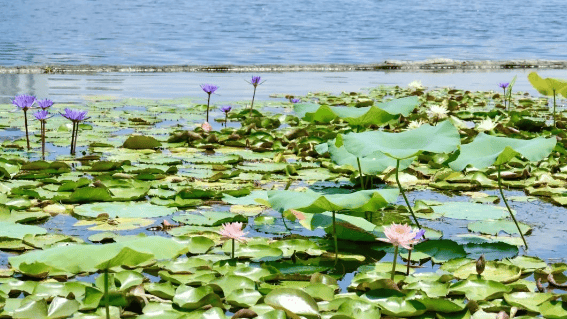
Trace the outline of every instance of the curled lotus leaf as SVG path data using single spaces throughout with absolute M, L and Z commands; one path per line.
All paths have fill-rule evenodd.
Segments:
M 350 133 L 343 136 L 344 145 L 347 151 L 357 157 L 364 157 L 376 152 L 381 152 L 393 158 L 401 160 L 417 156 L 424 151 L 435 153 L 448 153 L 456 150 L 460 142 L 460 136 L 458 131 L 449 121 L 445 121 L 433 126 L 425 124 L 416 129 L 406 131 L 399 133 L 390 133 L 379 131 L 370 131 L 359 133 Z
M 549 138 L 539 137 L 529 140 L 523 140 L 511 138 L 488 135 L 484 133 L 480 133 L 473 142 L 461 146 L 460 154 L 456 160 L 448 164 L 453 170 L 462 171 L 468 164 L 479 169 L 485 168 L 491 165 L 500 165 L 508 162 L 518 155 L 521 155 L 531 161 L 538 161 L 543 159 L 549 155 L 554 148 L 557 141 L 555 137 Z

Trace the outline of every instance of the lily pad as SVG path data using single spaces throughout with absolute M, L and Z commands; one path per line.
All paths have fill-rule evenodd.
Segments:
M 177 208 L 172 208 L 144 203 L 131 202 L 129 203 L 103 203 L 87 204 L 76 207 L 73 213 L 79 216 L 87 218 L 96 218 L 101 214 L 106 213 L 110 219 L 119 217 L 126 218 L 147 218 L 160 217 L 170 215 L 177 211 Z

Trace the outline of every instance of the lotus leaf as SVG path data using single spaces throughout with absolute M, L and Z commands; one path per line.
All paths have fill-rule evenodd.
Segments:
M 491 165 L 500 165 L 508 162 L 518 155 L 522 155 L 530 161 L 538 161 L 548 156 L 555 146 L 557 141 L 555 138 L 548 138 L 540 137 L 529 140 L 522 140 L 510 138 L 494 136 L 481 133 L 472 142 L 461 146 L 460 154 L 456 160 L 449 163 L 449 166 L 456 171 L 462 171 L 467 165 L 471 165 L 476 168 L 480 169 L 485 168 Z
M 512 291 L 511 287 L 505 285 L 499 282 L 490 280 L 474 279 L 469 279 L 457 282 L 449 287 L 449 291 L 453 293 L 459 294 L 463 294 L 470 300 L 490 300 L 502 297 L 504 293 L 508 293 Z
M 24 239 L 25 235 L 38 235 L 45 234 L 48 232 L 44 228 L 36 226 L 28 225 L 22 225 L 4 221 L 0 221 L 0 238 L 20 239 Z
M 504 218 L 508 214 L 504 207 L 488 205 L 466 202 L 446 202 L 441 205 L 431 206 L 431 209 L 436 213 L 448 218 L 471 220 L 483 220 Z
M 66 318 L 74 314 L 79 308 L 79 302 L 75 300 L 70 300 L 59 297 L 55 297 L 48 306 L 45 299 L 34 300 L 27 303 L 23 302 L 20 308 L 13 311 L 13 318 L 28 319 L 34 318 L 41 319 L 51 319 Z
M 414 157 L 425 151 L 436 153 L 448 153 L 454 151 L 460 143 L 460 136 L 456 128 L 449 121 L 445 121 L 434 126 L 425 124 L 416 129 L 407 131 L 400 133 L 388 133 L 380 131 L 371 131 L 360 133 L 351 133 L 343 136 L 344 145 L 347 151 L 357 157 L 362 158 L 376 152 L 381 152 L 395 159 L 401 160 Z
M 205 305 L 209 304 L 213 306 L 217 306 L 222 307 L 222 303 L 220 297 L 214 293 L 213 288 L 209 286 L 203 286 L 196 288 L 184 285 L 180 285 L 177 289 L 175 295 L 173 299 L 173 303 L 183 309 L 190 310 L 198 309 Z
M 551 300 L 553 297 L 553 293 L 546 293 L 524 292 L 515 292 L 504 295 L 504 300 L 510 305 L 525 309 L 532 312 L 538 312 L 540 311 L 538 306 L 547 301 Z
M 496 236 L 500 232 L 502 231 L 512 235 L 515 234 L 519 234 L 519 233 L 515 225 L 512 221 L 500 220 L 484 220 L 476 222 L 470 223 L 469 222 L 468 226 L 469 231 L 475 232 L 479 232 L 483 234 L 487 234 Z M 531 232 L 531 227 L 528 225 L 523 223 L 519 223 L 521 231 L 525 234 Z

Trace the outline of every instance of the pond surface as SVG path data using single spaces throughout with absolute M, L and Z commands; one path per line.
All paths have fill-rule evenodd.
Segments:
M 423 60 L 431 58 L 449 58 L 463 60 L 564 59 L 567 48 L 567 41 L 563 35 L 567 22 L 556 12 L 564 3 L 558 0 L 525 2 L 516 0 L 494 2 L 485 0 L 471 2 L 442 0 L 432 1 L 409 0 L 402 4 L 390 1 L 319 0 L 278 2 L 257 0 L 239 1 L 202 0 L 175 2 L 154 0 L 90 1 L 74 0 L 38 1 L 27 0 L 23 1 L 2 1 L 4 11 L 0 15 L 0 28 L 3 32 L 0 41 L 1 65 L 60 64 L 150 64 L 154 65 L 175 64 L 209 65 L 359 63 L 380 62 L 386 60 Z

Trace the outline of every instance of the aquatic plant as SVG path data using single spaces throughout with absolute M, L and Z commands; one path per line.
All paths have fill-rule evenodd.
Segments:
M 448 153 L 456 150 L 460 142 L 460 136 L 458 130 L 452 125 L 450 121 L 444 121 L 435 126 L 425 124 L 416 129 L 406 131 L 399 133 L 390 133 L 378 131 L 373 131 L 358 133 L 350 133 L 343 136 L 343 144 L 348 152 L 359 158 L 380 152 L 396 160 L 396 172 L 395 176 L 398 187 L 417 226 L 421 228 L 408 200 L 399 179 L 400 163 L 404 160 L 413 158 L 425 151 L 435 153 Z
M 374 211 L 384 207 L 391 203 L 395 202 L 399 194 L 398 189 L 381 189 L 379 190 L 363 190 L 348 194 L 322 194 L 311 191 L 302 192 L 290 191 L 269 191 L 267 201 L 273 208 L 283 214 L 285 212 L 292 209 L 311 214 L 321 214 L 325 212 L 331 212 L 333 217 L 331 221 L 335 252 L 335 265 L 338 260 L 338 242 L 336 228 L 336 213 L 342 211 L 359 212 Z
M 391 280 L 394 280 L 395 269 L 397 262 L 399 247 L 400 246 L 409 250 L 411 250 L 411 245 L 415 242 L 417 234 L 412 230 L 411 226 L 398 224 L 393 223 L 393 224 L 384 228 L 384 233 L 387 238 L 377 238 L 377 240 L 390 243 L 395 247 L 392 271 L 391 274 Z
M 224 223 L 218 233 L 222 236 L 222 239 L 232 239 L 232 253 L 231 258 L 234 259 L 235 257 L 235 240 L 242 242 L 245 242 L 247 233 L 243 232 L 243 222 L 235 222 L 231 223 Z
M 212 84 L 202 84 L 201 86 L 202 90 L 208 94 L 207 108 L 206 117 L 206 121 L 208 124 L 209 120 L 209 116 L 210 100 L 211 96 L 218 88 L 218 87 Z
M 204 122 L 201 126 L 202 130 L 206 132 L 210 132 L 212 130 L 212 126 L 207 122 Z
M 73 109 L 65 108 L 65 112 L 62 116 L 68 119 L 72 122 L 72 134 L 70 155 L 74 155 L 76 150 L 76 145 L 78 137 L 78 131 L 80 122 L 81 122 L 89 118 L 86 117 L 88 111 L 84 111 Z
M 433 120 L 433 123 L 437 123 L 438 121 L 442 119 L 447 118 L 448 110 L 446 106 L 442 105 L 432 105 L 426 112 L 429 118 Z
M 36 100 L 37 105 L 42 109 L 47 109 L 51 107 L 54 103 L 53 101 L 48 99 L 43 99 L 45 100 Z
M 42 159 L 45 160 L 45 126 L 49 113 L 47 109 L 45 107 L 45 109 L 37 111 L 37 112 L 33 114 L 36 119 L 40 121 L 41 140 L 42 146 Z
M 567 98 L 567 81 L 559 79 L 549 78 L 542 79 L 536 72 L 531 72 L 528 76 L 528 80 L 537 91 L 541 94 L 545 96 L 553 96 L 553 126 L 556 127 L 556 95 L 560 94 Z
M 426 230 L 417 228 L 418 229 L 414 229 L 415 236 L 411 245 L 411 249 L 408 250 L 407 266 L 406 275 L 409 275 L 410 271 L 411 255 L 412 250 L 415 244 L 416 244 L 424 240 L 425 240 L 425 234 Z
M 255 96 L 256 91 L 257 87 L 263 83 L 265 82 L 259 82 L 261 81 L 261 77 L 259 76 L 252 76 L 251 81 L 247 83 L 252 84 L 254 88 L 253 95 L 251 103 L 250 112 L 250 118 L 252 115 L 252 113 Z
M 478 123 L 474 130 L 476 130 L 480 132 L 491 131 L 499 124 L 490 118 L 486 118 Z
M 27 110 L 32 107 L 35 101 L 36 101 L 36 97 L 35 96 L 27 95 L 18 95 L 20 96 L 16 96 L 12 101 L 12 104 L 21 109 L 24 113 L 24 119 L 25 131 L 26 135 L 27 149 L 30 150 L 30 146 L 28 129 L 27 116 Z
M 502 98 L 503 104 L 505 108 L 506 109 L 507 109 L 506 104 L 506 94 L 507 90 L 506 90 L 510 83 L 506 82 L 501 82 L 503 83 L 499 83 L 498 86 L 503 89 L 503 93 Z
M 504 195 L 502 188 L 501 170 L 503 166 L 517 156 L 520 155 L 531 161 L 538 161 L 548 156 L 554 148 L 557 142 L 556 137 L 546 138 L 540 137 L 529 140 L 524 140 L 509 138 L 492 136 L 481 132 L 472 142 L 461 146 L 459 156 L 453 161 L 448 164 L 454 171 L 461 171 L 470 165 L 478 169 L 482 169 L 494 164 L 497 170 L 497 178 L 499 191 L 504 203 L 520 234 L 527 250 L 528 246 L 520 227 Z
M 302 101 L 298 98 L 292 98 L 290 102 L 294 104 L 296 103 L 300 103 Z
M 221 109 L 221 111 L 225 113 L 225 127 L 227 127 L 228 115 L 229 111 L 230 112 L 232 108 L 231 106 L 222 106 Z

